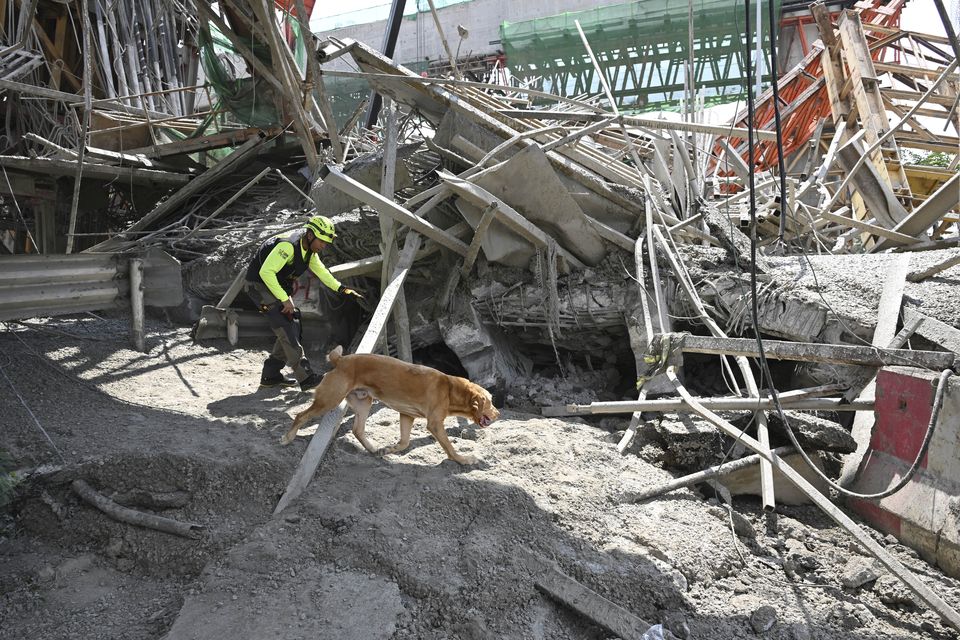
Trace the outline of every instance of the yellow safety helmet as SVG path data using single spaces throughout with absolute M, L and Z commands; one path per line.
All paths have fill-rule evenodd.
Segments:
M 336 237 L 334 225 L 332 221 L 327 216 L 314 216 L 309 219 L 304 228 L 313 232 L 316 237 L 327 243 L 332 243 Z

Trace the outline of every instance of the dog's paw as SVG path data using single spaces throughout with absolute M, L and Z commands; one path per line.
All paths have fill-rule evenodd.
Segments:
M 464 466 L 471 465 L 476 465 L 480 460 L 475 456 L 469 455 L 464 456 L 459 456 L 461 457 L 455 461 Z
M 296 432 L 288 432 L 283 435 L 280 439 L 280 444 L 286 446 L 293 442 L 296 436 Z

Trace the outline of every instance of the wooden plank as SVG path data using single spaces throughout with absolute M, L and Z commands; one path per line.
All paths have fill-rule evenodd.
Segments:
M 121 167 L 83 162 L 83 179 L 115 180 L 120 179 L 138 184 L 185 185 L 191 180 L 189 175 L 156 170 L 131 167 Z M 77 166 L 75 161 L 46 158 L 36 158 L 16 156 L 0 156 L 0 165 L 8 169 L 48 175 L 75 177 Z
M 955 359 L 960 359 L 960 330 L 940 321 L 925 315 L 909 307 L 904 307 L 904 323 L 910 323 L 919 318 L 921 322 L 914 332 L 930 341 L 935 343 L 954 353 Z
M 725 333 L 707 312 L 693 284 L 680 264 L 676 256 L 664 237 L 659 227 L 654 227 L 653 232 L 663 252 L 667 257 L 675 275 L 688 297 L 693 303 L 703 322 L 708 328 L 713 336 L 723 338 L 727 337 Z M 775 508 L 774 499 L 774 486 L 771 466 L 764 460 L 761 464 L 761 484 L 762 500 L 765 510 L 771 511 Z M 752 397 L 759 397 L 759 390 L 755 376 L 748 360 L 743 356 L 737 356 L 735 360 L 743 378 L 748 394 Z M 755 418 L 759 443 L 769 453 L 769 445 L 766 415 L 762 412 L 757 412 Z
M 330 166 L 326 166 L 321 175 L 325 182 L 374 208 L 380 213 L 396 220 L 462 256 L 467 255 L 468 245 L 425 220 L 418 217 L 403 207 L 388 199 L 342 173 L 338 168 Z
M 885 348 L 894 338 L 911 258 L 910 253 L 895 255 L 891 258 L 878 307 L 878 318 L 871 344 L 878 350 Z M 875 417 L 872 413 L 859 413 L 854 417 L 851 434 L 857 443 L 857 450 L 845 458 L 838 483 L 847 487 L 854 482 L 866 453 L 869 449 Z M 874 379 L 868 383 L 857 398 L 861 400 L 871 400 L 875 398 L 876 384 Z M 941 369 L 952 366 L 953 358 L 951 354 L 940 354 L 948 359 L 950 363 L 940 366 L 927 366 L 922 368 Z
M 272 514 L 276 517 L 294 500 L 298 497 L 310 482 L 338 427 L 346 411 L 347 404 L 344 400 L 337 408 L 323 415 L 317 428 L 299 464 Z M 385 289 L 372 316 L 367 329 L 355 353 L 371 353 L 384 330 L 386 323 L 398 294 L 420 247 L 423 238 L 417 233 L 409 232 L 389 286 Z
M 678 122 L 633 116 L 621 115 L 620 118 L 625 125 L 649 128 L 655 130 L 671 130 L 705 134 L 745 139 L 748 134 L 748 129 L 718 125 Z M 563 121 L 595 122 L 609 118 L 609 114 L 603 113 L 581 112 L 568 112 L 541 110 L 535 110 L 499 109 L 498 113 L 510 117 L 520 119 L 537 119 Z M 766 130 L 754 129 L 755 139 L 762 141 L 776 141 L 776 132 Z
M 337 163 L 343 163 L 345 154 L 344 147 L 339 135 L 331 106 L 326 92 L 322 75 L 316 55 L 316 37 L 312 32 L 309 26 L 309 20 L 303 0 L 295 0 L 296 12 L 301 31 L 301 36 L 306 44 L 306 55 L 309 74 L 315 101 L 322 117 Z
M 463 264 L 460 271 L 463 277 L 467 277 L 469 274 L 481 248 L 482 240 L 486 233 L 488 228 L 495 218 L 497 208 L 495 204 L 490 204 L 482 211 L 481 218 L 474 232 L 474 236 L 469 247 L 467 255 L 464 258 Z
M 960 630 L 960 615 L 941 598 L 914 575 L 900 562 L 842 511 L 834 505 L 811 484 L 777 455 L 766 449 L 757 441 L 704 407 L 689 394 L 677 378 L 676 371 L 672 366 L 667 368 L 667 374 L 679 392 L 697 411 L 703 417 L 732 437 L 742 442 L 749 448 L 771 463 L 774 468 L 812 500 L 827 515 L 851 534 L 860 546 L 876 558 L 894 575 L 898 578 L 948 624 L 956 630 Z
M 941 261 L 922 270 L 910 272 L 907 277 L 909 282 L 920 282 L 941 272 L 960 264 L 960 253 L 950 258 Z
M 633 252 L 635 241 L 628 236 L 622 233 L 600 221 L 585 214 L 587 221 L 601 237 L 626 251 Z
M 912 366 L 929 369 L 942 369 L 952 365 L 952 355 L 944 352 L 891 349 L 886 348 L 893 334 L 884 329 L 883 335 L 890 334 L 884 343 L 877 347 L 769 340 L 763 341 L 765 355 L 769 359 L 876 367 L 891 366 Z M 759 356 L 755 339 L 685 335 L 680 346 L 682 352 L 753 357 Z M 908 259 L 910 254 L 901 254 Z
M 618 414 L 641 412 L 668 412 L 689 413 L 694 411 L 692 405 L 683 398 L 670 397 L 632 401 L 620 401 L 598 402 L 580 405 L 576 404 L 542 407 L 541 412 L 543 416 L 554 417 L 585 415 Z M 781 403 L 784 409 L 803 411 L 871 411 L 875 405 L 873 401 L 857 400 L 849 403 L 842 398 L 810 398 L 803 397 L 795 399 L 782 398 Z M 701 405 L 715 411 L 752 411 L 756 412 L 776 410 L 776 404 L 771 398 L 749 397 L 713 397 L 697 399 Z
M 840 215 L 827 211 L 820 211 L 819 216 L 821 218 L 844 226 L 866 231 L 874 235 L 890 240 L 896 244 L 901 245 L 907 245 L 919 242 L 917 238 L 888 229 L 874 224 Z
M 606 629 L 624 640 L 641 640 L 652 626 L 618 605 L 559 571 L 555 563 L 541 558 L 525 548 L 520 547 L 521 560 L 533 576 L 536 587 L 547 595 Z
M 262 130 L 256 127 L 227 131 L 209 135 L 126 150 L 126 154 L 141 155 L 151 158 L 158 159 L 170 156 L 195 153 L 228 147 L 238 146 L 252 138 L 264 134 L 271 137 L 281 132 L 277 129 Z
M 897 233 L 911 236 L 916 236 L 922 233 L 960 203 L 960 174 L 955 174 L 921 205 L 892 229 Z M 879 242 L 876 248 L 878 250 L 885 247 L 885 242 Z
M 623 503 L 635 503 L 650 499 L 675 490 L 701 483 L 707 480 L 720 477 L 759 464 L 762 458 L 759 454 L 754 454 L 729 462 L 725 462 L 691 474 L 686 475 L 653 487 L 649 487 L 636 491 L 625 491 L 618 496 L 618 502 Z M 795 451 L 792 446 L 783 446 L 772 450 L 773 454 L 779 456 L 789 455 Z

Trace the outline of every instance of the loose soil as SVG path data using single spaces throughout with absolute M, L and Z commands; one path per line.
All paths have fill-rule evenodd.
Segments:
M 463 468 L 449 461 L 418 422 L 410 451 L 381 459 L 367 454 L 349 433 L 348 415 L 307 491 L 277 518 L 271 514 L 310 438 L 304 431 L 292 446 L 280 447 L 278 438 L 310 395 L 257 388 L 264 349 L 191 343 L 189 329 L 151 320 L 144 354 L 130 349 L 127 317 L 86 315 L 7 325 L 0 335 L 0 435 L 17 468 L 32 471 L 3 517 L 0 535 L 0 640 L 101 638 L 238 640 L 247 639 L 531 638 L 602 640 L 612 634 L 537 591 L 523 549 L 532 552 L 633 614 L 687 639 L 940 638 L 956 637 L 814 507 L 780 507 L 778 516 L 765 516 L 755 498 L 736 497 L 732 513 L 709 493 L 681 490 L 642 504 L 621 504 L 616 497 L 627 488 L 661 483 L 675 475 L 638 457 L 639 448 L 619 456 L 615 444 L 628 419 L 550 419 L 505 408 L 500 420 L 487 430 L 448 418 L 447 428 L 457 449 L 483 458 L 483 464 Z M 78 499 L 68 487 L 78 477 L 119 503 L 205 527 L 197 541 L 117 522 Z M 889 537 L 871 533 L 954 607 L 960 604 L 959 585 Z M 398 415 L 383 407 L 368 419 L 368 435 L 384 446 L 398 438 Z

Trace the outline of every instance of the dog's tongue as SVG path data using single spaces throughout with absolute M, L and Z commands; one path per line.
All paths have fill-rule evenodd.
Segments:
M 480 426 L 485 428 L 486 427 L 491 423 L 490 419 L 485 416 L 481 416 L 479 423 Z

